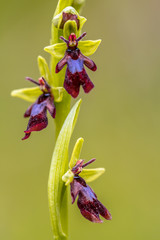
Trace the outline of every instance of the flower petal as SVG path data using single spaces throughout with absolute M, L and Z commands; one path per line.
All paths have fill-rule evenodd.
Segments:
M 105 171 L 105 169 L 103 168 L 95 168 L 93 169 L 83 169 L 81 173 L 78 175 L 81 177 L 88 183 L 89 182 L 91 182 L 95 180 L 101 176 Z
M 78 47 L 85 56 L 89 56 L 93 54 L 94 54 L 101 42 L 100 38 L 99 40 L 93 40 L 79 41 L 78 46 Z
M 57 73 L 62 70 L 65 65 L 67 64 L 68 56 L 67 54 L 57 63 L 55 71 Z
M 26 88 L 15 90 L 14 89 L 11 93 L 11 96 L 17 97 L 25 100 L 31 102 L 35 102 L 37 99 L 42 93 L 42 92 L 39 87 L 35 87 L 31 88 Z
M 87 66 L 90 70 L 95 71 L 97 70 L 97 67 L 95 63 L 89 58 L 83 55 L 83 59 L 85 66 Z

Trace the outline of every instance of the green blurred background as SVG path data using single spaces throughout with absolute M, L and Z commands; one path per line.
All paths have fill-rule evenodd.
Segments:
M 100 49 L 91 57 L 96 62 L 98 69 L 96 73 L 88 72 L 96 87 L 90 94 L 85 95 L 81 89 L 81 95 L 83 102 L 78 121 L 72 139 L 70 147 L 71 152 L 74 143 L 78 137 L 84 137 L 85 141 L 81 158 L 88 160 L 94 157 L 98 159 L 91 167 L 106 167 L 106 173 L 100 178 L 91 184 L 99 199 L 110 211 L 113 217 L 113 221 L 106 221 L 102 224 L 92 224 L 81 216 L 76 204 L 69 208 L 70 217 L 69 221 L 70 239 L 78 240 L 82 239 L 143 240 L 160 240 L 160 178 L 159 174 L 160 162 L 160 93 L 160 30 L 159 26 L 160 20 L 160 2 L 156 0 L 97 0 L 87 0 L 82 15 L 88 19 L 83 29 L 87 32 L 87 39 L 103 39 Z M 32 86 L 23 79 L 27 76 L 37 79 L 39 75 L 36 59 L 39 54 L 49 59 L 49 55 L 42 50 L 49 44 L 51 20 L 57 1 L 53 0 L 44 1 L 40 0 L 13 0 L 1 1 L 0 14 L 0 27 L 1 83 L 0 106 L 1 111 L 0 124 L 1 128 L 0 175 L 0 239 L 7 240 L 45 240 L 52 239 L 48 210 L 47 193 L 47 186 L 49 167 L 54 145 L 54 125 L 49 117 L 49 126 L 43 131 L 39 133 L 33 133 L 29 140 L 21 141 L 25 129 L 27 125 L 27 120 L 23 119 L 23 114 L 29 104 L 23 100 L 11 98 L 10 93 L 12 89 Z

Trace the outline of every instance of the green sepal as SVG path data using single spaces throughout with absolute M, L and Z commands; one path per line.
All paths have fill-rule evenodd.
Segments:
M 40 73 L 41 76 L 45 78 L 46 81 L 50 84 L 51 84 L 51 76 L 48 65 L 46 61 L 43 57 L 39 56 L 38 55 L 37 62 L 38 60 L 38 65 Z
M 83 55 L 88 56 L 89 56 L 95 53 L 95 52 L 99 46 L 101 42 L 100 38 L 99 40 L 93 40 L 79 41 L 78 46 L 78 47 L 82 53 Z
M 75 10 L 76 9 L 70 6 L 69 6 L 67 7 L 60 12 L 60 13 L 55 16 L 54 17 L 52 21 L 55 27 L 59 29 L 61 28 L 62 19 L 63 15 L 62 14 L 63 12 L 72 14 L 77 15 L 77 17 L 79 21 L 80 28 L 81 30 L 83 26 L 87 19 L 86 18 L 79 15 L 79 13 Z
M 67 48 L 67 47 L 66 43 L 56 43 L 56 44 L 45 47 L 44 50 L 52 55 L 57 58 L 63 58 L 66 50 Z
M 64 181 L 66 186 L 70 184 L 73 180 L 74 176 L 73 172 L 69 169 L 62 177 L 62 181 Z
M 69 164 L 69 167 L 72 171 L 72 169 L 76 164 L 76 162 L 80 159 L 80 155 L 84 140 L 83 138 L 79 138 L 76 142 L 76 143 L 73 150 Z
M 26 88 L 15 90 L 14 89 L 11 93 L 11 96 L 20 98 L 29 102 L 35 102 L 37 99 L 42 93 L 42 92 L 39 87 L 34 87 L 32 88 Z M 63 97 L 64 88 L 62 87 L 51 87 L 51 91 L 52 91 L 54 97 L 54 101 L 57 102 L 61 102 Z
M 75 33 L 76 37 L 77 35 L 77 25 L 75 21 L 73 20 L 68 20 L 64 25 L 63 31 L 63 35 L 65 39 L 68 39 L 71 33 Z
M 66 196 L 67 196 L 66 189 L 66 188 L 63 181 L 62 182 L 62 177 L 65 173 L 67 171 L 68 161 L 68 152 L 70 139 L 75 125 L 76 123 L 80 107 L 81 102 L 81 98 L 73 107 L 67 117 L 62 127 L 56 142 L 51 164 L 50 173 L 48 183 L 48 191 L 49 207 L 51 219 L 53 234 L 54 232 L 54 238 L 56 239 L 60 239 L 66 236 L 66 233 L 64 233 L 64 226 L 62 226 L 62 219 L 63 217 L 63 221 L 67 216 L 67 212 L 65 215 L 61 216 L 61 209 L 63 205 L 63 200 L 67 201 Z M 66 225 L 65 221 L 64 222 Z
M 103 168 L 96 168 L 92 169 L 83 169 L 81 173 L 78 175 L 81 177 L 87 182 L 91 182 L 95 180 L 102 175 L 105 171 L 105 169 Z
M 11 96 L 20 98 L 29 102 L 35 102 L 37 99 L 42 93 L 42 92 L 39 87 L 34 87 L 32 88 L 24 88 L 16 90 L 14 90 L 11 92 Z

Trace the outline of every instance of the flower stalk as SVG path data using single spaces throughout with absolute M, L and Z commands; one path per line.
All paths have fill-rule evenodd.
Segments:
M 67 240 L 68 236 L 68 208 L 67 189 L 62 181 L 62 177 L 66 171 L 68 166 L 68 152 L 69 144 L 73 129 L 76 122 L 80 106 L 81 100 L 76 103 L 72 109 L 69 115 L 68 115 L 70 108 L 71 96 L 65 91 L 63 95 L 63 100 L 59 103 L 55 103 L 56 109 L 55 127 L 56 129 L 56 139 L 57 139 L 51 163 L 49 176 L 48 183 L 48 195 L 51 223 L 54 239 L 59 240 Z M 55 87 L 59 87 L 63 86 L 63 81 L 65 73 L 65 69 L 60 72 L 59 74 L 55 74 L 55 69 L 57 64 L 59 60 L 57 57 L 52 55 L 51 58 L 51 73 L 53 85 Z M 61 42 L 60 37 L 62 35 L 66 37 L 62 30 L 55 27 L 52 22 L 52 33 L 51 44 L 56 44 Z M 68 6 L 72 6 L 73 0 L 69 0 L 65 1 L 61 0 L 58 3 L 54 16 L 58 14 L 65 8 Z M 72 32 L 72 28 L 68 28 L 69 32 L 69 36 Z

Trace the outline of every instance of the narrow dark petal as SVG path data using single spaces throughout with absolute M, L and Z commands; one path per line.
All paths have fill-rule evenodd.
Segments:
M 26 77 L 26 81 L 27 80 L 39 86 L 40 86 L 40 84 L 31 78 L 30 77 Z
M 94 158 L 88 161 L 88 162 L 82 165 L 82 169 L 83 168 L 94 162 L 96 159 Z
M 54 103 L 53 97 L 49 96 L 51 97 L 48 97 L 46 101 L 48 103 L 46 105 L 47 109 L 52 117 L 55 118 L 56 113 L 56 109 Z
M 67 56 L 68 58 L 67 54 L 63 57 L 65 58 L 63 58 L 57 63 L 55 72 L 57 73 L 62 70 L 62 69 L 65 65 L 67 62 Z
M 79 41 L 86 36 L 87 33 L 85 32 L 78 38 L 77 39 L 77 43 Z
M 62 36 L 60 36 L 60 39 L 64 41 L 64 42 L 68 44 L 69 41 L 67 40 Z
M 85 56 L 81 53 L 80 56 L 80 58 L 82 58 L 86 67 L 88 67 L 90 70 L 95 71 L 97 70 L 97 67 L 95 63 L 89 58 Z

